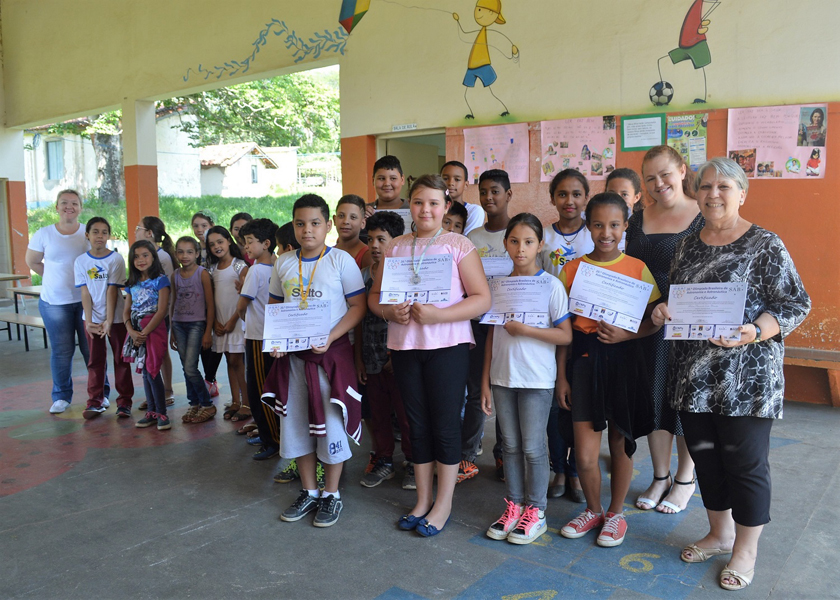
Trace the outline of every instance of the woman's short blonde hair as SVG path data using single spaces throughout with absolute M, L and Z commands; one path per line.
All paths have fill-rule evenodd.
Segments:
M 64 189 L 59 191 L 56 197 L 56 206 L 58 206 L 58 203 L 62 195 L 67 194 L 74 194 L 78 199 L 81 206 L 83 201 L 81 196 L 79 192 L 73 189 Z

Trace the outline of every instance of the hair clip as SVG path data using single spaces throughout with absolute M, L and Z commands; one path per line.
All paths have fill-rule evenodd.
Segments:
M 450 193 L 449 189 L 446 189 L 444 192 L 447 197 L 451 194 Z

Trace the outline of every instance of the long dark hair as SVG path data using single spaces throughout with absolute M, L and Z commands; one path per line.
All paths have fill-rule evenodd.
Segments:
M 163 270 L 156 248 L 153 243 L 148 240 L 139 240 L 130 246 L 128 257 L 128 268 L 129 272 L 127 284 L 130 287 L 135 285 L 141 281 L 142 273 L 134 266 L 135 252 L 140 248 L 145 248 L 151 253 L 153 262 L 147 271 L 147 275 L 150 280 L 154 280 L 163 275 Z
M 147 216 L 141 219 L 142 226 L 153 233 L 154 241 L 160 244 L 162 249 L 172 258 L 173 267 L 177 269 L 179 265 L 175 251 L 175 247 L 171 237 L 166 232 L 164 223 L 160 218 L 153 216 Z
M 535 234 L 539 242 L 543 242 L 543 227 L 539 219 L 534 215 L 530 213 L 521 213 L 511 218 L 505 231 L 504 238 L 506 241 L 514 228 L 519 225 L 528 226 Z
M 205 238 L 207 240 L 208 246 L 207 258 L 208 264 L 213 265 L 217 264 L 219 260 L 209 248 L 209 235 L 214 234 L 219 234 L 230 243 L 229 251 L 234 258 L 244 259 L 239 247 L 228 230 L 222 226 L 214 226 L 207 230 Z

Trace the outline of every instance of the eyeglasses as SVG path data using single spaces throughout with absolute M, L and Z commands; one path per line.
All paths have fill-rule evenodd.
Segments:
M 148 229 L 143 227 L 139 225 L 137 227 L 136 225 L 135 231 L 148 231 Z

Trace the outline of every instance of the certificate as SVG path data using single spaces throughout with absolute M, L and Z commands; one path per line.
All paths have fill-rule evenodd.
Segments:
M 747 288 L 747 284 L 743 282 L 727 283 L 679 284 L 670 287 L 668 307 L 672 319 L 665 326 L 665 339 L 678 340 L 700 340 L 723 337 L 729 340 L 740 340 L 739 329 L 743 322 Z
M 482 257 L 481 262 L 484 269 L 485 275 L 488 280 L 501 277 L 509 277 L 513 269 L 513 261 L 507 256 L 503 256 L 501 257 Z
M 407 301 L 425 304 L 444 303 L 450 301 L 453 262 L 451 253 L 445 254 L 426 255 L 419 267 L 419 281 L 416 281 L 412 263 L 416 260 L 409 257 L 393 257 L 385 258 L 380 295 L 380 304 L 398 304 Z
M 481 318 L 480 323 L 491 325 L 503 325 L 510 321 L 517 321 L 534 327 L 547 328 L 551 327 L 549 314 L 547 310 L 550 301 L 551 281 L 548 277 L 501 277 L 489 282 L 492 299 L 491 309 Z
M 301 309 L 298 302 L 270 304 L 265 307 L 265 319 L 263 337 L 263 352 L 275 351 L 280 352 L 294 352 L 309 349 L 313 346 L 323 346 L 329 337 L 331 321 L 330 305 L 328 301 L 314 301 L 309 301 L 307 309 Z
M 413 220 L 411 214 L 410 209 L 376 209 L 375 212 L 392 212 L 397 214 L 403 219 L 404 225 L 404 233 L 407 234 L 412 232 Z
M 582 261 L 577 271 L 569 296 L 569 309 L 572 314 L 608 323 L 632 332 L 637 332 L 649 300 L 653 285 Z

